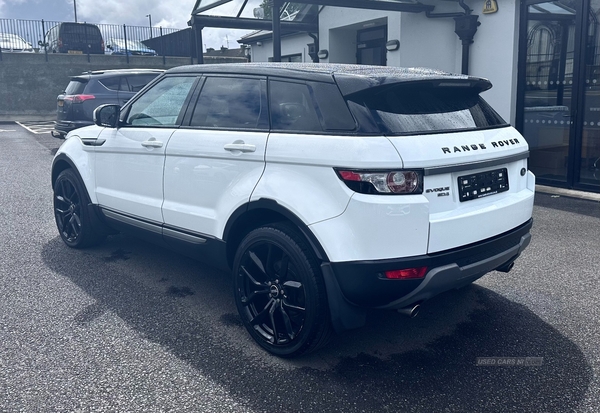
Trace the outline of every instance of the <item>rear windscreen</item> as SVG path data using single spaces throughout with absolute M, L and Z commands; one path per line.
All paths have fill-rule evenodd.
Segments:
M 348 101 L 363 107 L 369 111 L 384 133 L 395 134 L 430 133 L 437 133 L 446 131 L 469 130 L 482 129 L 508 125 L 479 95 L 479 91 L 474 88 L 457 84 L 449 86 L 443 86 L 423 84 L 408 84 L 387 86 L 365 90 L 348 97 Z
M 64 34 L 71 34 L 84 35 L 96 37 L 101 37 L 100 31 L 98 27 L 93 25 L 73 24 L 64 24 L 62 30 Z
M 68 85 L 65 91 L 65 94 L 69 95 L 82 94 L 87 83 L 87 81 L 85 80 L 71 80 Z

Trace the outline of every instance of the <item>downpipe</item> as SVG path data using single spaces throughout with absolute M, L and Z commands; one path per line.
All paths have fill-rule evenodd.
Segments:
M 420 304 L 416 304 L 413 306 L 409 306 L 398 310 L 397 309 L 398 313 L 408 316 L 409 318 L 413 318 L 417 316 L 420 310 Z

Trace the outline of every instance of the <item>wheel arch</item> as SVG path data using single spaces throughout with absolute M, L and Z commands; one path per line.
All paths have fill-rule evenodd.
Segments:
M 84 170 L 83 175 L 73 160 L 64 153 L 60 153 L 54 158 L 51 173 L 51 179 L 52 189 L 54 189 L 54 185 L 61 172 L 67 169 L 72 169 L 73 171 L 83 184 L 86 190 L 90 202 L 95 204 L 95 197 L 93 191 L 90 190 L 91 186 L 93 189 L 92 177 L 90 173 Z
M 226 250 L 228 264 L 232 267 L 233 261 L 237 247 L 245 235 L 254 229 L 267 224 L 275 222 L 287 222 L 295 227 L 308 243 L 320 262 L 330 262 L 325 251 L 314 234 L 302 220 L 286 208 L 277 203 L 275 200 L 262 198 L 238 207 L 230 217 L 224 229 L 223 235 L 223 239 L 226 243 L 227 252 Z
M 254 229 L 269 223 L 278 222 L 286 222 L 292 225 L 307 242 L 313 251 L 320 265 L 326 288 L 330 318 L 333 328 L 337 332 L 360 327 L 365 324 L 366 316 L 365 311 L 349 302 L 344 296 L 331 266 L 327 254 L 310 228 L 296 215 L 272 199 L 262 198 L 256 201 L 250 202 L 236 209 L 226 224 L 223 236 L 226 247 L 226 257 L 229 267 L 233 269 L 233 262 L 237 247 L 245 235 Z

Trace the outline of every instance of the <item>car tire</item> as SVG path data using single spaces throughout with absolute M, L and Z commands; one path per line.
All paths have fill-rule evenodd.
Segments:
M 290 225 L 274 224 L 252 230 L 242 241 L 238 247 L 233 266 L 235 302 L 244 325 L 255 341 L 262 347 L 276 356 L 289 358 L 317 350 L 328 342 L 332 334 L 325 284 L 316 257 L 303 238 Z
M 65 244 L 72 248 L 83 248 L 93 246 L 102 242 L 106 237 L 106 232 L 102 231 L 92 216 L 88 206 L 90 203 L 88 195 L 82 183 L 74 171 L 70 169 L 66 169 L 59 174 L 54 184 L 54 200 L 53 204 L 56 223 L 61 237 Z

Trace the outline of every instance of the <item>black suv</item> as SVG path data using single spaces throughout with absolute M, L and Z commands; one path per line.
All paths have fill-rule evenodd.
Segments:
M 104 54 L 105 45 L 102 35 L 98 26 L 88 23 L 63 22 L 65 23 L 60 23 L 53 27 L 47 32 L 46 37 L 47 46 L 49 52 L 56 53 L 85 54 Z
M 72 77 L 64 92 L 57 96 L 57 120 L 52 134 L 56 137 L 63 138 L 70 131 L 85 126 L 93 125 L 93 110 L 103 104 L 124 104 L 148 83 L 165 70 L 157 69 L 124 69 L 122 70 L 112 70 L 85 72 L 80 75 Z

